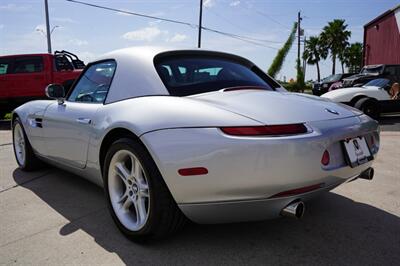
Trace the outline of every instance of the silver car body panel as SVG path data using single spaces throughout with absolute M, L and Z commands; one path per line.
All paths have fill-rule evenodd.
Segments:
M 144 134 L 141 138 L 151 152 L 165 180 L 178 204 L 244 200 L 267 198 L 279 192 L 321 183 L 329 185 L 348 178 L 368 168 L 368 164 L 353 168 L 347 166 L 342 150 L 337 148 L 341 140 L 348 138 L 367 135 L 374 131 L 377 123 L 372 120 L 362 125 L 358 116 L 334 121 L 321 121 L 306 124 L 312 128 L 313 132 L 299 136 L 277 137 L 238 137 L 225 135 L 221 130 L 215 128 L 177 129 L 161 130 Z M 209 171 L 208 175 L 194 176 L 179 176 L 177 169 L 191 167 L 206 167 Z M 331 169 L 322 169 L 320 161 L 325 148 L 329 151 L 332 158 Z
M 156 49 L 133 48 L 112 52 L 99 59 L 116 59 L 117 65 L 114 77 L 104 104 L 80 103 L 66 101 L 60 105 L 55 100 L 32 101 L 14 110 L 22 122 L 28 138 L 36 154 L 45 161 L 84 177 L 101 186 L 103 182 L 100 161 L 100 149 L 105 136 L 115 129 L 125 129 L 139 137 L 152 156 L 175 200 L 183 212 L 192 220 L 202 222 L 213 222 L 247 220 L 276 216 L 277 209 L 293 200 L 304 196 L 269 199 L 273 195 L 283 191 L 316 184 L 323 184 L 320 190 L 306 194 L 310 196 L 330 189 L 352 178 L 371 166 L 370 162 L 354 168 L 349 167 L 345 161 L 341 144 L 342 139 L 360 136 L 375 137 L 375 145 L 372 150 L 375 157 L 379 147 L 379 131 L 377 122 L 355 110 L 317 97 L 288 93 L 280 87 L 275 92 L 258 90 L 220 91 L 185 97 L 168 96 L 168 92 L 157 73 L 153 62 L 156 55 L 164 50 Z M 225 135 L 219 128 L 233 126 L 255 126 L 290 123 L 305 123 L 310 132 L 294 136 L 268 137 L 238 137 Z M 190 167 L 207 167 L 208 175 L 190 176 L 180 176 L 177 170 Z M 321 156 L 326 148 L 331 154 L 331 164 L 324 168 L 321 164 Z M 247 217 L 236 216 L 243 207 L 253 214 Z

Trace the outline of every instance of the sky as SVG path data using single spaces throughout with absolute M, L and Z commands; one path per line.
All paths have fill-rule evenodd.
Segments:
M 398 0 L 253 0 L 203 0 L 203 26 L 217 30 L 249 38 L 254 41 L 247 42 L 212 32 L 202 31 L 202 48 L 229 52 L 243 56 L 254 62 L 261 68 L 266 71 L 280 47 L 287 38 L 299 11 L 303 17 L 302 24 L 306 37 L 318 35 L 326 24 L 333 19 L 345 19 L 351 33 L 351 42 L 363 42 L 363 26 L 377 16 L 400 3 Z M 122 1 L 80 0 L 85 2 L 143 14 L 187 22 L 192 25 L 181 25 L 153 19 L 143 18 L 81 5 L 63 0 L 48 0 L 51 28 L 55 27 L 51 36 L 53 50 L 68 50 L 76 54 L 87 62 L 95 60 L 97 56 L 116 49 L 133 46 L 161 46 L 181 48 L 193 48 L 197 46 L 197 28 L 199 13 L 199 0 L 126 0 Z M 44 0 L 0 0 L 0 55 L 46 52 Z M 292 47 L 277 78 L 281 80 L 295 78 L 296 74 L 295 65 L 297 54 L 297 42 Z M 321 62 L 321 77 L 331 74 L 332 63 L 329 57 L 326 61 Z M 306 69 L 306 80 L 316 79 L 316 66 L 308 65 Z M 341 72 L 340 64 L 337 64 L 337 72 Z

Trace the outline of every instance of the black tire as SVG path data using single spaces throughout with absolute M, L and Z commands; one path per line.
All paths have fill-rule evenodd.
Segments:
M 129 239 L 136 242 L 142 242 L 151 239 L 163 238 L 176 232 L 186 224 L 186 218 L 178 207 L 166 185 L 155 163 L 145 147 L 139 142 L 129 138 L 123 138 L 114 142 L 110 147 L 106 155 L 103 170 L 103 174 L 104 188 L 108 207 L 111 213 L 112 218 L 121 232 Z M 139 161 L 147 178 L 149 188 L 150 202 L 149 214 L 146 222 L 140 230 L 136 231 L 131 231 L 122 224 L 118 218 L 114 210 L 111 202 L 108 181 L 108 174 L 111 160 L 114 154 L 122 150 L 126 150 L 132 152 Z
M 15 158 L 21 170 L 26 171 L 30 171 L 37 170 L 43 167 L 43 162 L 39 159 L 37 157 L 34 153 L 33 149 L 27 137 L 24 129 L 22 123 L 21 123 L 19 118 L 16 118 L 13 122 L 12 126 L 13 146 L 13 147 Z M 22 130 L 25 146 L 24 144 L 25 160 L 22 162 L 20 162 L 17 157 L 16 145 L 14 136 L 16 132 L 15 131 L 16 126 L 20 126 Z
M 354 107 L 362 111 L 367 115 L 371 117 L 371 118 L 378 119 L 380 115 L 379 105 L 377 101 L 375 99 L 367 98 L 362 98 L 355 103 Z
M 354 98 L 350 101 L 350 105 L 353 107 L 355 107 L 355 105 L 360 99 L 367 98 L 366 96 L 359 96 Z

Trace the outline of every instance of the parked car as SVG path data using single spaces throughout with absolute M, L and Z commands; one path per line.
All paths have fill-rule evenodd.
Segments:
M 197 223 L 217 223 L 259 220 L 283 216 L 302 217 L 305 208 L 304 201 L 330 190 L 343 183 L 360 178 L 373 179 L 372 161 L 379 150 L 379 134 L 377 122 L 355 109 L 308 95 L 289 93 L 253 63 L 244 58 L 227 53 L 201 50 L 167 50 L 156 48 L 136 47 L 111 52 L 88 65 L 65 97 L 62 85 L 52 84 L 46 88 L 47 96 L 55 100 L 32 101 L 16 109 L 12 115 L 13 145 L 17 162 L 21 169 L 27 171 L 39 166 L 41 160 L 75 173 L 103 186 L 111 214 L 118 228 L 131 239 L 140 240 L 168 235 L 180 228 L 187 218 Z
M 358 87 L 363 85 L 372 80 L 380 78 L 384 78 L 388 79 L 393 82 L 400 81 L 400 65 L 388 65 L 382 64 L 380 65 L 369 65 L 363 67 L 359 74 L 354 75 L 344 79 L 342 85 L 344 88 L 353 87 Z
M 340 102 L 354 107 L 362 111 L 366 114 L 374 118 L 378 118 L 382 113 L 391 113 L 400 112 L 400 100 L 391 100 L 389 92 L 392 82 L 388 79 L 379 78 L 381 79 L 375 79 L 360 87 L 349 88 L 332 91 L 325 94 L 320 97 L 327 98 L 335 102 Z
M 348 77 L 354 75 L 354 73 L 343 73 L 341 74 L 337 74 L 331 75 L 321 80 L 321 82 L 316 82 L 313 84 L 313 88 L 312 90 L 313 94 L 319 96 L 329 91 L 330 87 L 334 84 L 338 85 L 338 82 L 341 82 L 343 79 Z
M 81 72 L 85 65 L 76 55 L 65 51 L 57 51 L 53 54 L 30 54 L 18 55 L 0 56 L 0 120 L 4 115 L 4 113 L 10 112 L 18 106 L 28 101 L 36 99 L 45 99 L 44 87 L 52 83 L 56 83 L 63 84 L 66 90 L 71 86 L 73 82 Z

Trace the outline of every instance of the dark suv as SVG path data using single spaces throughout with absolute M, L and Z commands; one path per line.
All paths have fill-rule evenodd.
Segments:
M 321 80 L 321 82 L 317 82 L 313 84 L 313 88 L 312 90 L 314 95 L 320 96 L 321 95 L 329 91 L 329 89 L 332 85 L 333 84 L 341 81 L 345 78 L 355 75 L 355 73 L 344 73 L 340 74 L 337 74 L 331 75 Z
M 384 78 L 388 79 L 392 82 L 400 82 L 400 65 L 387 65 L 382 64 L 378 65 L 372 65 L 364 66 L 359 74 L 354 75 L 344 79 L 342 86 L 345 87 L 358 87 L 363 85 L 372 80 L 379 78 Z

